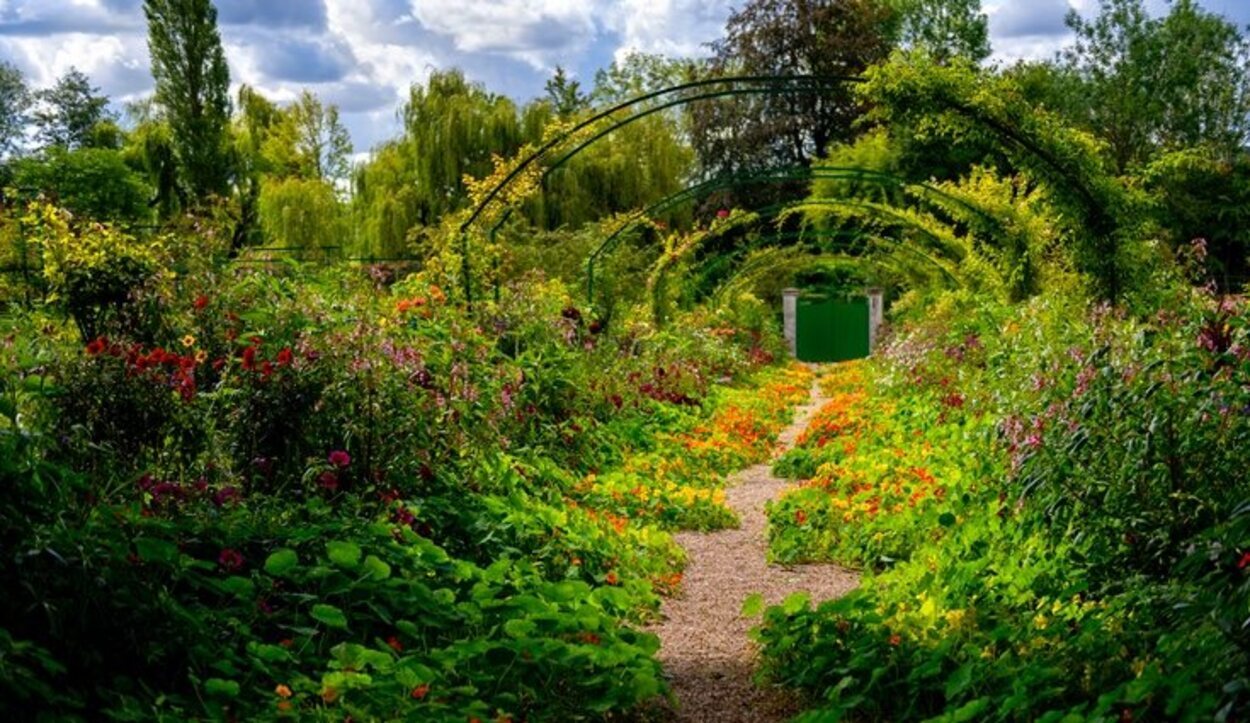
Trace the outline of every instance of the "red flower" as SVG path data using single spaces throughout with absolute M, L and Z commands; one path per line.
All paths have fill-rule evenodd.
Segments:
M 194 300 L 193 305 L 196 310 L 202 310 L 208 305 L 209 301 L 208 297 L 204 295 L 200 295 Z
M 609 571 L 605 577 L 605 582 L 610 585 L 618 585 L 619 579 L 615 571 Z
M 1238 569 L 1244 569 L 1248 566 L 1250 566 L 1250 551 L 1246 551 L 1241 557 L 1238 563 Z
M 104 352 L 107 347 L 107 340 L 103 337 L 98 337 L 86 346 L 86 353 L 89 355 L 94 356 Z
M 412 689 L 411 693 L 411 697 L 416 700 L 423 700 L 429 693 L 429 684 L 422 684 Z
M 235 572 L 243 568 L 244 562 L 243 556 L 237 551 L 231 548 L 225 548 L 221 550 L 218 559 L 218 565 L 224 570 L 228 572 Z
M 717 219 L 724 219 L 730 217 L 730 211 L 724 208 L 720 208 L 717 213 Z
M 242 364 L 244 369 L 249 370 L 255 369 L 256 347 L 250 346 L 245 348 L 242 354 Z
M 351 464 L 351 456 L 345 450 L 334 450 L 329 453 L 328 458 L 329 463 L 334 466 L 341 469 L 345 468 Z
M 896 647 L 901 644 L 901 639 L 900 635 L 896 634 L 892 634 L 889 639 L 889 644 Z
M 401 652 L 404 650 L 404 646 L 402 644 L 396 636 L 390 636 L 387 640 L 387 645 L 397 652 Z
M 280 351 L 277 357 L 277 362 L 278 366 L 287 366 L 291 364 L 293 356 L 292 350 L 287 346 Z
M 318 478 L 318 485 L 322 488 L 332 492 L 337 490 L 339 485 L 339 480 L 337 474 L 331 471 L 324 471 Z
M 798 509 L 795 514 L 795 520 L 797 525 L 804 525 L 807 520 L 807 513 L 802 509 Z

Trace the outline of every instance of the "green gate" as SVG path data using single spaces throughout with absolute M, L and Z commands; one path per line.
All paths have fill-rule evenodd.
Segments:
M 848 298 L 822 294 L 809 293 L 800 296 L 797 301 L 796 318 L 796 356 L 799 361 L 820 363 L 843 361 L 867 357 L 870 352 L 869 321 L 869 304 L 867 298 Z

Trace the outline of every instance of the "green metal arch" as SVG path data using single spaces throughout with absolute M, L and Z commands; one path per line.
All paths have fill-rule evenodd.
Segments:
M 463 233 L 474 223 L 499 194 L 531 165 L 581 131 L 619 112 L 661 97 L 690 90 L 722 85 L 763 85 L 763 88 L 737 88 L 700 94 L 690 98 L 678 98 L 624 119 L 625 124 L 662 110 L 695 101 L 736 95 L 784 93 L 802 89 L 806 92 L 815 92 L 846 83 L 863 83 L 865 78 L 853 76 L 791 75 L 783 76 L 767 75 L 763 76 L 733 76 L 703 79 L 661 89 L 629 99 L 594 114 L 560 135 L 548 141 L 534 151 L 488 192 L 459 229 Z M 615 125 L 560 159 L 559 164 L 565 162 L 587 145 L 619 127 Z
M 838 166 L 812 166 L 808 167 L 786 167 L 762 172 L 711 179 L 679 191 L 631 215 L 593 251 L 587 261 L 587 299 L 593 302 L 595 265 L 599 258 L 610 250 L 630 228 L 643 220 L 679 204 L 713 191 L 758 183 L 776 183 L 791 180 L 867 180 L 902 188 L 913 187 L 955 203 L 993 222 L 998 220 L 983 210 L 930 184 L 924 183 L 910 183 L 895 174 L 858 168 Z M 878 205 L 849 200 L 831 199 L 810 199 L 792 204 L 786 208 L 826 206 L 857 207 L 889 216 L 928 235 L 932 234 L 898 212 Z
M 562 156 L 542 175 L 543 183 L 550 172 L 563 165 L 587 147 L 623 126 L 668 108 L 703 100 L 740 95 L 822 92 L 838 85 L 864 82 L 864 78 L 857 76 L 790 75 L 786 76 L 737 76 L 703 79 L 647 93 L 625 101 L 592 115 L 564 133 L 546 142 L 524 159 L 484 196 L 460 227 L 463 282 L 466 302 L 472 305 L 472 288 L 468 230 L 500 193 L 530 166 L 579 132 L 623 110 L 672 94 L 713 86 L 728 85 L 728 89 L 704 93 L 665 102 L 619 120 Z M 490 231 L 492 236 L 512 212 L 510 208 Z M 733 87 L 740 85 L 761 87 Z

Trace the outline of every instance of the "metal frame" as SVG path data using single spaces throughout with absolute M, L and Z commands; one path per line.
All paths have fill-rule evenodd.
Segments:
M 466 303 L 471 307 L 473 299 L 468 231 L 500 193 L 529 167 L 578 133 L 619 112 L 649 101 L 695 89 L 724 85 L 731 88 L 669 100 L 616 121 L 559 158 L 541 177 L 542 184 L 551 172 L 562 166 L 586 148 L 616 130 L 640 119 L 667 109 L 698 101 L 733 96 L 824 92 L 836 86 L 864 82 L 865 78 L 854 76 L 791 75 L 787 76 L 735 76 L 704 79 L 654 91 L 622 102 L 591 116 L 564 133 L 546 142 L 524 159 L 484 196 L 460 227 L 463 283 Z M 491 238 L 512 213 L 510 208 L 490 230 Z M 759 87 L 733 87 L 740 85 Z
M 587 261 L 587 300 L 593 302 L 595 267 L 597 261 L 615 245 L 628 230 L 645 219 L 679 204 L 714 191 L 757 183 L 778 183 L 788 181 L 837 180 L 867 180 L 904 189 L 917 189 L 958 204 L 992 222 L 997 220 L 982 209 L 927 183 L 910 183 L 896 174 L 859 168 L 838 166 L 812 166 L 808 167 L 787 167 L 760 172 L 713 179 L 686 188 L 632 214 L 592 252 Z M 847 199 L 809 199 L 788 204 L 776 204 L 763 211 L 779 208 L 783 210 L 797 209 L 807 206 L 834 206 L 863 208 L 895 219 L 928 235 L 933 235 L 897 211 L 874 204 Z

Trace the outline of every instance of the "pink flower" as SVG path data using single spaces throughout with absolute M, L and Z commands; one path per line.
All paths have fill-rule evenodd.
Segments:
M 337 490 L 339 485 L 339 480 L 337 474 L 331 471 L 324 471 L 318 478 L 318 485 L 322 488 L 332 492 Z
M 329 453 L 328 458 L 329 463 L 334 466 L 341 469 L 345 468 L 351 464 L 351 456 L 345 450 L 335 450 Z

